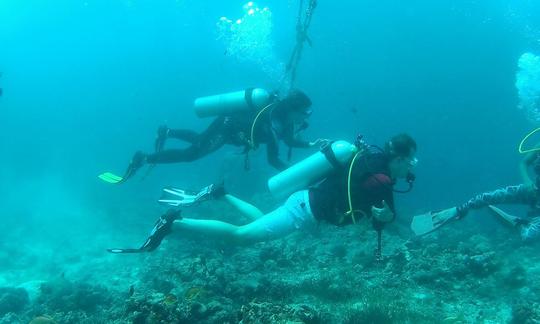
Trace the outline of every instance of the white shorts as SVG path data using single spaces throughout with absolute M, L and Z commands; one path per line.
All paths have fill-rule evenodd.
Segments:
M 261 217 L 248 225 L 250 234 L 255 236 L 259 240 L 269 240 L 283 237 L 297 230 L 301 230 L 312 231 L 316 226 L 317 222 L 312 214 L 309 202 L 309 194 L 308 190 L 304 190 L 295 193 L 290 196 L 284 204 L 273 211 Z

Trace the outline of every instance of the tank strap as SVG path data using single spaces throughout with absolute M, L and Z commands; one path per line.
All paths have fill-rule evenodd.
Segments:
M 335 169 L 338 169 L 342 167 L 340 164 L 340 163 L 336 157 L 331 147 L 333 142 L 328 142 L 327 144 L 322 147 L 320 151 L 324 154 L 326 158 L 332 165 Z
M 255 88 L 247 88 L 245 91 L 244 98 L 249 108 L 253 110 L 256 110 L 256 108 L 253 102 L 253 92 Z

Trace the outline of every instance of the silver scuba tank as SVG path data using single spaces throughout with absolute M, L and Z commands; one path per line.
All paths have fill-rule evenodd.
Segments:
M 258 111 L 270 103 L 270 93 L 264 89 L 258 88 L 252 88 L 244 90 L 216 95 L 208 96 L 197 98 L 194 102 L 195 112 L 199 118 L 228 115 L 240 112 L 253 110 Z
M 276 197 L 283 198 L 299 190 L 305 189 L 323 179 L 334 169 L 336 163 L 343 166 L 347 164 L 351 160 L 358 150 L 356 146 L 344 140 L 340 140 L 332 143 L 327 150 L 331 150 L 332 162 L 329 158 L 329 154 L 325 154 L 323 150 L 317 152 L 293 165 L 285 170 L 274 176 L 268 180 L 268 187 L 271 193 Z

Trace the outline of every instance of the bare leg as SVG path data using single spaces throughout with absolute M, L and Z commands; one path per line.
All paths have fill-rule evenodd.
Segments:
M 224 194 L 226 195 L 222 198 L 234 207 L 241 213 L 252 221 L 257 219 L 263 216 L 263 212 L 253 205 L 234 196 L 229 194 Z
M 233 241 L 238 244 L 245 244 L 282 238 L 299 229 L 303 228 L 307 229 L 317 224 L 306 203 L 307 199 L 307 191 L 302 191 L 294 194 L 289 197 L 285 204 L 271 212 L 263 215 L 255 220 L 245 225 L 239 226 L 224 222 L 215 220 L 211 220 L 183 218 L 175 220 L 173 224 L 173 231 L 189 231 L 202 234 L 206 237 L 211 237 L 217 239 L 223 239 Z M 243 208 L 251 209 L 256 208 L 243 202 Z
M 268 240 L 268 234 L 264 227 L 264 224 L 260 224 L 256 221 L 243 226 L 239 226 L 224 222 L 215 220 L 192 219 L 188 218 L 182 218 L 184 219 L 174 221 L 173 228 L 174 231 L 188 231 L 206 235 L 216 239 L 220 239 L 232 241 L 238 244 L 245 244 Z

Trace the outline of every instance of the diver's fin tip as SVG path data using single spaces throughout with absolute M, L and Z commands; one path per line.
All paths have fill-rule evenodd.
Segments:
M 488 205 L 488 208 L 495 214 L 501 218 L 507 223 L 513 226 L 517 226 L 519 223 L 519 217 L 512 215 L 507 213 L 501 209 L 492 205 Z
M 116 184 L 121 183 L 124 179 L 123 177 L 116 175 L 110 172 L 105 172 L 99 175 L 98 174 L 98 178 L 105 182 L 112 184 Z
M 426 235 L 435 231 L 452 220 L 457 218 L 457 207 L 453 207 L 444 210 L 435 212 L 431 211 L 420 215 L 414 216 L 410 226 L 412 230 L 416 236 L 421 236 Z

